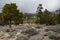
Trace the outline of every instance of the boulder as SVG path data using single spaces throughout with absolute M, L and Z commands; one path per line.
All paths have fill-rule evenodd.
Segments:
M 5 38 L 9 38 L 11 36 L 7 33 L 6 33 L 0 38 L 4 39 Z
M 31 36 L 38 34 L 38 31 L 35 29 L 32 28 L 25 31 L 21 31 L 23 32 L 21 33 L 28 34 Z
M 28 40 L 29 39 L 27 35 L 20 34 L 19 37 L 18 35 L 16 40 Z
M 0 33 L 0 37 L 4 35 L 4 32 L 2 30 Z

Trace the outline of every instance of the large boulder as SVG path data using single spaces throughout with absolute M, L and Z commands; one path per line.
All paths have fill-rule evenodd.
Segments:
M 22 33 L 27 34 L 29 34 L 31 36 L 38 34 L 38 31 L 36 29 L 30 28 L 32 29 L 27 29 L 26 31 L 22 31 Z
M 27 35 L 21 34 L 19 36 L 18 35 L 16 40 L 28 40 L 29 38 Z
M 50 39 L 59 40 L 60 38 L 60 34 L 52 31 L 48 33 L 48 35 Z
M 4 35 L 4 32 L 2 30 L 0 33 L 0 37 Z
M 29 40 L 43 40 L 45 38 L 40 34 L 32 36 Z
M 49 30 L 60 33 L 60 26 L 53 26 L 48 28 L 50 29 Z
M 1 39 L 8 38 L 11 36 L 7 33 L 5 33 L 1 38 Z

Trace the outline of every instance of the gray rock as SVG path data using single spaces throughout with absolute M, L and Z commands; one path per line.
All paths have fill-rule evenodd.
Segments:
M 29 39 L 27 35 L 24 35 L 22 34 L 18 36 L 16 40 L 28 40 Z
M 35 29 L 32 28 L 25 31 L 22 31 L 22 33 L 27 34 L 31 35 L 29 36 L 37 35 L 39 32 Z

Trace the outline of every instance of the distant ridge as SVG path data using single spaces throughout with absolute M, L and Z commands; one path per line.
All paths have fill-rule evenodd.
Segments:
M 34 16 L 35 16 L 35 14 L 29 13 L 24 13 L 23 15 L 25 19 L 26 17 L 30 18 Z

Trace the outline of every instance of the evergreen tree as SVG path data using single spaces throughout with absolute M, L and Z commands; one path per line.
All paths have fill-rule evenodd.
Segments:
M 19 9 L 18 11 L 17 7 L 15 3 L 10 3 L 12 4 L 5 4 L 2 11 L 2 17 L 4 22 L 9 24 L 9 28 L 11 28 L 12 21 L 17 22 L 18 21 L 19 23 L 20 19 L 21 17 L 22 19 L 22 15 L 21 14 L 23 13 L 19 12 Z
M 43 9 L 42 4 L 39 4 L 38 8 L 37 9 L 37 15 L 36 13 L 37 17 L 36 23 L 39 23 L 40 25 L 40 23 L 42 20 L 41 21 L 43 13 L 42 10 Z

